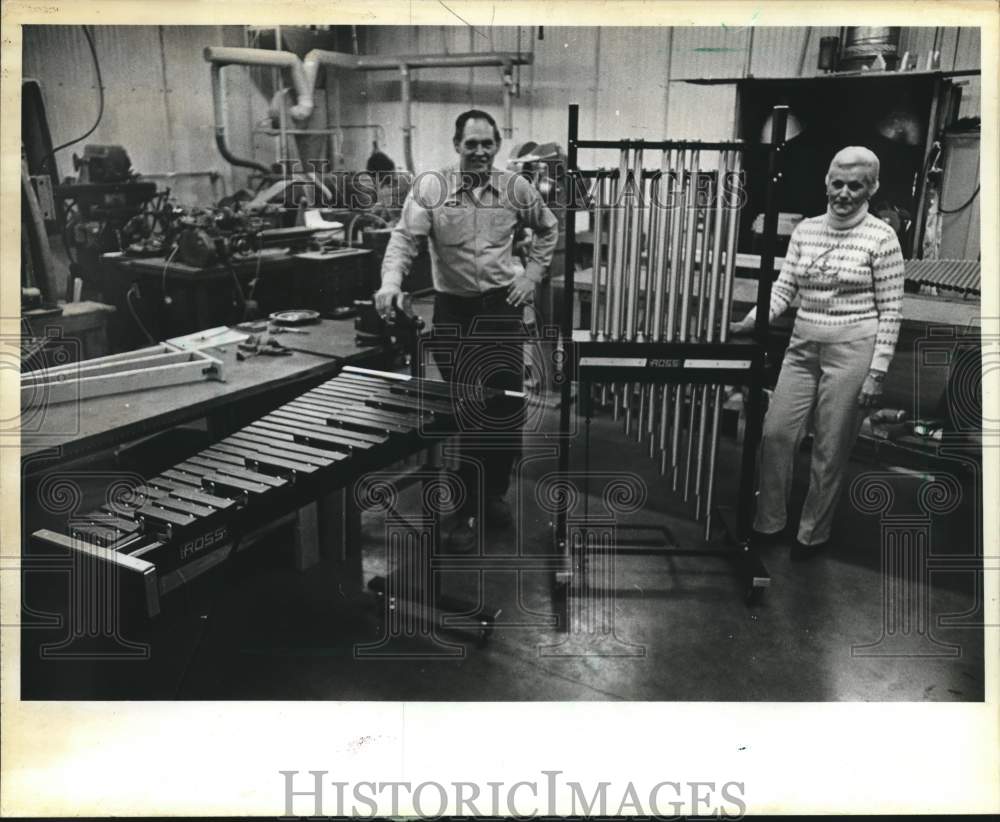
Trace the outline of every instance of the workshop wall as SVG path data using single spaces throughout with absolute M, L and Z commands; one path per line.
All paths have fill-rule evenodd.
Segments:
M 61 176 L 73 175 L 72 153 L 82 153 L 85 143 L 122 145 L 128 151 L 134 170 L 172 189 L 181 201 L 207 203 L 245 184 L 245 171 L 232 168 L 219 154 L 215 145 L 210 72 L 201 52 L 206 45 L 244 45 L 243 27 L 91 26 L 100 66 L 105 96 L 104 114 L 95 132 L 84 140 L 56 155 Z M 80 26 L 26 26 L 23 31 L 23 75 L 41 81 L 54 146 L 82 135 L 96 121 L 99 99 L 93 59 Z M 263 143 L 251 150 L 251 123 L 266 113 L 267 101 L 249 80 L 248 72 L 235 68 L 224 72 L 229 116 L 229 141 L 234 154 L 267 158 L 274 147 Z M 210 171 L 219 175 L 213 184 Z
M 783 76 L 814 73 L 821 36 L 838 33 L 837 28 L 623 28 L 547 27 L 539 40 L 537 27 L 400 26 L 358 27 L 359 51 L 380 54 L 516 51 L 534 54 L 534 65 L 515 69 L 514 135 L 498 157 L 503 164 L 513 144 L 529 140 L 565 142 L 567 103 L 581 104 L 581 132 L 588 136 L 731 138 L 736 94 L 732 85 L 698 86 L 681 80 L 712 77 Z M 233 168 L 220 157 L 215 145 L 209 67 L 201 55 L 205 45 L 247 45 L 244 27 L 94 26 L 93 30 L 105 87 L 105 112 L 98 129 L 83 142 L 123 144 L 137 171 L 149 175 L 195 175 L 153 177 L 184 201 L 206 203 L 245 185 L 246 170 Z M 318 108 L 310 127 L 325 126 L 326 111 L 340 128 L 335 137 L 334 168 L 363 168 L 375 138 L 400 168 L 404 165 L 398 72 L 328 72 L 329 83 L 317 97 Z M 79 26 L 29 26 L 24 29 L 24 74 L 42 82 L 53 139 L 56 145 L 84 133 L 96 118 L 98 98 L 90 51 Z M 413 157 L 418 170 L 452 163 L 451 127 L 458 110 L 476 105 L 502 118 L 501 74 L 498 68 L 420 70 L 413 77 Z M 232 67 L 225 70 L 229 143 L 234 153 L 270 164 L 279 156 L 276 138 L 253 131 L 267 117 L 270 89 L 261 71 Z M 978 29 L 903 28 L 900 49 L 924 59 L 936 41 L 943 69 L 979 67 L 980 47 Z M 979 115 L 979 77 L 967 77 L 961 116 Z M 59 153 L 60 173 L 72 174 L 72 151 L 82 151 L 83 143 Z M 208 172 L 220 175 L 213 184 Z M 585 165 L 596 160 L 582 155 Z
M 361 53 L 391 54 L 520 51 L 534 54 L 534 64 L 519 70 L 519 96 L 515 99 L 513 144 L 529 140 L 565 142 L 567 103 L 580 103 L 582 135 L 727 139 L 732 136 L 736 89 L 731 85 L 701 86 L 679 81 L 687 79 L 815 75 L 821 37 L 840 33 L 837 27 L 761 28 L 694 27 L 666 29 L 547 27 L 539 40 L 537 27 L 512 27 L 477 30 L 463 26 L 431 27 L 360 27 Z M 502 120 L 501 69 L 425 69 L 413 74 L 413 155 L 417 170 L 439 167 L 455 160 L 450 143 L 451 125 L 459 110 L 474 106 L 488 110 Z M 402 167 L 403 159 L 398 76 L 392 71 L 364 73 L 341 98 L 342 111 L 350 122 L 378 124 L 386 131 L 386 141 L 382 148 Z M 943 70 L 980 67 L 978 29 L 903 28 L 899 51 L 919 55 L 922 68 L 936 37 Z M 979 78 L 970 77 L 966 84 L 961 116 L 979 116 Z M 348 167 L 362 167 L 371 147 L 357 140 L 344 145 L 344 161 Z M 511 148 L 507 145 L 498 159 L 503 163 Z M 582 152 L 584 165 L 594 161 Z

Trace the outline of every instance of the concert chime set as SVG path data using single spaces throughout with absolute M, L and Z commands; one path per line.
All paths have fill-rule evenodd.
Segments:
M 643 145 L 621 148 L 618 170 L 599 169 L 593 183 L 594 283 L 590 337 L 593 341 L 672 342 L 727 342 L 741 194 L 742 154 L 737 150 L 712 152 L 685 148 L 658 151 L 660 170 L 645 171 Z M 649 457 L 658 459 L 660 474 L 670 474 L 673 490 L 682 494 L 685 502 L 694 497 L 696 519 L 701 520 L 712 496 L 721 411 L 722 385 L 614 383 L 595 386 L 593 400 L 612 409 L 614 419 L 624 418 L 625 437 L 648 443 Z
M 760 404 L 767 319 L 772 274 L 777 212 L 775 193 L 786 111 L 777 109 L 771 143 L 617 140 L 578 139 L 578 109 L 571 105 L 568 172 L 576 189 L 572 209 L 589 211 L 593 228 L 592 304 L 589 329 L 571 329 L 576 373 L 581 386 L 581 411 L 589 416 L 593 404 L 609 409 L 615 420 L 623 420 L 626 439 L 645 444 L 674 492 L 693 505 L 694 519 L 705 522 L 705 538 L 709 540 L 724 385 L 752 386 L 741 480 L 741 521 L 745 523 L 751 505 L 756 442 Z M 745 193 L 743 178 L 745 155 L 756 152 L 770 160 L 758 303 L 759 319 L 754 339 L 729 340 L 738 232 Z M 617 151 L 618 166 L 583 170 L 576 166 L 579 149 Z M 572 291 L 574 274 L 567 265 L 567 291 Z M 567 259 L 577 240 L 573 235 L 567 239 Z

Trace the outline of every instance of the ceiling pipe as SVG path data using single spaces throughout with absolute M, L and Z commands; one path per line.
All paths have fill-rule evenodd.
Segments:
M 296 95 L 296 103 L 289 108 L 289 114 L 296 120 L 307 119 L 315 109 L 314 94 L 316 74 L 309 75 L 299 57 L 292 52 L 232 47 L 210 47 L 205 47 L 204 54 L 205 60 L 220 68 L 229 65 L 262 66 L 286 68 L 290 71 L 292 82 Z
M 265 166 L 254 161 L 233 156 L 226 145 L 225 108 L 220 69 L 226 65 L 265 66 L 286 68 L 290 71 L 297 102 L 289 108 L 289 115 L 298 120 L 309 118 L 315 108 L 314 91 L 320 67 L 327 66 L 356 71 L 396 70 L 400 72 L 401 97 L 404 107 L 404 159 L 408 172 L 414 172 L 412 156 L 412 71 L 420 68 L 501 67 L 503 72 L 504 137 L 512 137 L 512 66 L 517 65 L 531 65 L 534 55 L 503 52 L 464 53 L 437 55 L 404 55 L 400 56 L 354 55 L 317 49 L 308 52 L 302 61 L 292 52 L 244 48 L 210 46 L 204 49 L 204 58 L 212 64 L 212 82 L 215 116 L 216 142 L 223 157 L 232 164 L 269 172 Z
M 270 174 L 270 168 L 252 159 L 238 157 L 231 152 L 226 141 L 226 118 L 225 97 L 221 74 L 222 65 L 215 63 L 211 67 L 211 79 L 214 115 L 216 144 L 220 153 L 231 165 L 259 170 L 265 174 Z
M 404 63 L 399 66 L 401 81 L 401 101 L 403 105 L 404 117 L 403 134 L 404 161 L 407 173 L 414 173 L 414 165 L 412 157 L 412 124 L 411 111 L 412 103 L 411 80 L 409 67 Z
M 503 70 L 502 83 L 504 115 L 503 124 L 503 135 L 504 139 L 511 139 L 513 135 L 513 97 L 514 81 L 513 77 L 512 64 L 508 61 L 503 64 Z
M 411 69 L 425 68 L 494 67 L 517 64 L 526 65 L 532 63 L 532 56 L 528 54 L 519 54 L 512 52 L 489 52 L 455 53 L 435 55 L 399 55 L 395 56 L 363 55 L 355 57 L 316 49 L 305 56 L 307 61 L 312 54 L 325 62 L 327 54 L 339 57 L 345 57 L 354 62 L 353 68 L 366 71 L 394 69 L 404 63 Z

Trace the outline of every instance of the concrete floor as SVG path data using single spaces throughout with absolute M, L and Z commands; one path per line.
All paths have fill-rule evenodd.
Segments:
M 571 604 L 613 614 L 613 630 L 589 630 L 585 612 L 567 633 L 554 628 L 548 572 L 487 571 L 484 575 L 485 599 L 502 609 L 495 634 L 480 648 L 474 631 L 438 630 L 434 636 L 398 637 L 378 648 L 387 633 L 386 602 L 339 577 L 328 562 L 301 574 L 291 568 L 290 533 L 277 530 L 270 542 L 234 557 L 225 570 L 184 588 L 166 600 L 171 610 L 153 626 L 151 660 L 91 665 L 37 661 L 33 643 L 47 639 L 44 631 L 25 632 L 24 698 L 249 699 L 337 700 L 976 701 L 984 697 L 983 632 L 973 616 L 958 618 L 959 625 L 941 626 L 939 618 L 975 610 L 976 576 L 969 571 L 933 574 L 927 593 L 927 625 L 914 623 L 895 635 L 896 645 L 883 641 L 883 581 L 879 516 L 860 512 L 843 499 L 831 548 L 811 563 L 791 563 L 787 546 L 777 545 L 763 553 L 773 583 L 758 606 L 744 605 L 742 587 L 728 562 L 713 556 L 658 556 L 647 546 L 615 559 L 611 594 L 601 600 L 573 596 Z M 648 500 L 644 509 L 619 519 L 619 525 L 657 526 L 675 546 L 698 547 L 700 530 L 684 517 L 641 446 L 623 443 L 618 424 L 603 416 L 592 427 L 590 511 L 601 506 L 599 473 L 629 473 L 647 486 Z M 548 516 L 535 493 L 555 466 L 554 456 L 539 456 L 528 463 L 518 499 L 518 528 L 489 537 L 483 555 L 538 557 L 550 551 Z M 974 553 L 979 505 L 967 476 L 958 508 L 931 521 L 931 552 L 956 555 Z M 364 582 L 387 569 L 386 517 L 379 512 L 363 516 Z M 890 481 L 901 513 L 916 513 L 917 479 L 903 474 Z M 443 584 L 450 594 L 476 599 L 480 586 L 477 572 L 450 572 Z M 719 502 L 735 497 L 735 470 L 720 471 Z M 734 442 L 724 439 L 719 465 L 735 467 L 738 453 Z M 401 494 L 399 509 L 413 514 L 419 507 L 415 488 Z M 574 472 L 583 470 L 585 455 L 580 438 L 573 447 Z M 540 435 L 528 453 L 544 454 L 555 442 Z M 550 409 L 540 418 L 539 431 L 553 431 L 557 421 Z M 851 476 L 877 467 L 852 461 Z M 801 479 L 793 500 L 793 511 L 804 493 Z

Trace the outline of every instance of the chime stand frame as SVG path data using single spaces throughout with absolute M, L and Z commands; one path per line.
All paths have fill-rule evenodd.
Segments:
M 570 461 L 569 443 L 574 381 L 578 382 L 581 406 L 593 380 L 588 378 L 593 371 L 581 366 L 582 358 L 593 355 L 675 362 L 679 367 L 654 368 L 620 366 L 615 369 L 616 381 L 646 384 L 743 384 L 748 390 L 737 509 L 717 508 L 733 549 L 724 551 L 665 548 L 656 553 L 691 555 L 722 556 L 734 562 L 745 584 L 744 597 L 747 604 L 757 604 L 771 579 L 750 541 L 754 504 L 758 446 L 761 438 L 763 419 L 763 393 L 766 377 L 770 301 L 773 281 L 782 165 L 788 108 L 780 105 L 773 109 L 771 142 L 752 145 L 736 142 L 614 140 L 587 140 L 579 138 L 579 105 L 569 105 L 568 128 L 566 225 L 563 308 L 560 341 L 566 378 L 561 381 L 558 472 L 568 476 Z M 574 341 L 572 327 L 576 246 L 575 225 L 580 180 L 593 174 L 578 168 L 579 149 L 615 149 L 623 151 L 638 148 L 657 150 L 688 149 L 767 153 L 768 175 L 755 325 L 751 340 L 734 342 L 698 342 Z M 556 552 L 563 557 L 564 566 L 553 574 L 553 600 L 563 615 L 562 628 L 568 631 L 568 598 L 574 573 L 568 535 L 568 499 L 564 494 L 556 516 L 554 539 Z M 684 359 L 707 358 L 750 360 L 749 368 L 734 370 L 683 368 Z M 594 271 L 596 297 L 598 273 Z

